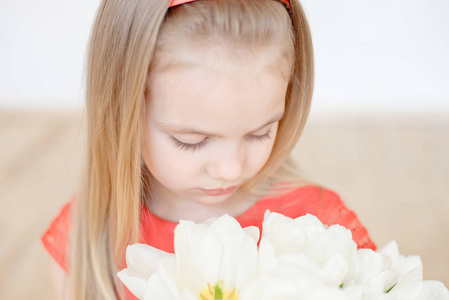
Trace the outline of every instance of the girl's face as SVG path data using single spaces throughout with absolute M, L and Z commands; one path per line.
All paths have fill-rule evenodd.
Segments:
M 198 56 L 197 62 L 171 68 L 149 75 L 142 141 L 142 158 L 152 175 L 151 194 L 156 206 L 176 207 L 185 210 L 191 208 L 220 206 L 225 207 L 240 186 L 255 176 L 264 165 L 269 157 L 276 137 L 279 120 L 283 117 L 288 79 L 281 75 L 280 67 L 267 62 L 267 56 L 249 57 L 245 59 L 227 59 L 210 50 L 204 50 Z M 214 59 L 208 60 L 212 54 Z

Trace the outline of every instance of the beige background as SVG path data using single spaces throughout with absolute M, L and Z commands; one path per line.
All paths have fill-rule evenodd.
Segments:
M 354 209 L 368 229 L 374 241 L 380 246 L 393 239 L 398 241 L 401 253 L 408 255 L 417 254 L 423 259 L 425 279 L 437 279 L 449 285 L 449 165 L 449 114 L 438 115 L 378 115 L 356 116 L 346 115 L 313 117 L 307 126 L 302 139 L 294 153 L 306 176 L 338 192 L 350 208 Z M 83 128 L 80 114 L 69 112 L 12 112 L 0 111 L 0 236 L 2 241 L 0 247 L 0 299 L 52 299 L 48 266 L 49 258 L 41 246 L 39 237 L 61 206 L 76 190 L 83 144 Z

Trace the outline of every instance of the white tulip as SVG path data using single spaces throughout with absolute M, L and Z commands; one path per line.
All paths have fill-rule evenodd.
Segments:
M 126 255 L 128 268 L 118 272 L 119 277 L 135 296 L 141 299 L 198 299 L 200 294 L 207 295 L 215 293 L 223 293 L 227 296 L 237 295 L 239 289 L 248 281 L 253 279 L 258 269 L 257 242 L 259 238 L 259 233 L 257 227 L 242 228 L 234 218 L 224 215 L 224 216 L 198 224 L 190 221 L 181 221 L 176 228 L 174 241 L 175 255 L 163 252 L 152 247 L 139 244 L 128 247 Z
M 330 286 L 338 287 L 348 278 L 353 277 L 356 273 L 358 268 L 357 259 L 356 245 L 352 238 L 350 230 L 338 225 L 333 225 L 327 228 L 314 216 L 308 215 L 293 219 L 280 214 L 267 212 L 263 224 L 262 236 L 260 244 L 260 250 L 262 258 L 266 260 L 268 255 L 279 257 L 287 254 L 296 256 L 295 264 L 318 277 Z

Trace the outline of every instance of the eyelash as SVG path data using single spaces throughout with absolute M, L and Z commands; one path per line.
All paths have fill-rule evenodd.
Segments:
M 248 138 L 252 143 L 252 141 L 263 142 L 267 140 L 271 139 L 271 132 L 272 134 L 271 127 L 265 134 L 261 135 L 249 135 Z
M 186 150 L 186 151 L 190 150 L 193 152 L 200 149 L 201 148 L 207 143 L 208 138 L 205 139 L 198 143 L 192 144 L 184 143 L 171 136 L 171 139 L 177 148 L 179 148 L 182 150 Z
M 208 138 L 206 138 L 200 142 L 194 144 L 184 143 L 178 140 L 172 136 L 170 136 L 171 139 L 176 147 L 181 149 L 182 150 L 195 152 L 195 151 L 200 149 L 204 146 L 205 146 L 208 140 Z M 261 135 L 249 135 L 248 138 L 250 142 L 263 142 L 267 140 L 271 139 L 271 132 L 272 134 L 271 127 L 265 134 Z

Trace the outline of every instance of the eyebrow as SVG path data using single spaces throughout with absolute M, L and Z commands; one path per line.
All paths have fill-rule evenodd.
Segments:
M 192 127 L 193 128 L 187 127 L 181 127 L 163 122 L 156 122 L 156 126 L 160 128 L 165 131 L 169 131 L 174 133 L 183 134 L 192 134 L 205 135 L 209 137 L 212 137 L 223 138 L 223 136 L 215 133 L 199 130 Z M 282 112 L 275 115 L 267 121 L 260 126 L 255 129 L 250 131 L 251 132 L 249 133 L 258 131 L 271 124 L 281 120 L 282 119 L 284 115 L 284 111 L 282 111 Z

